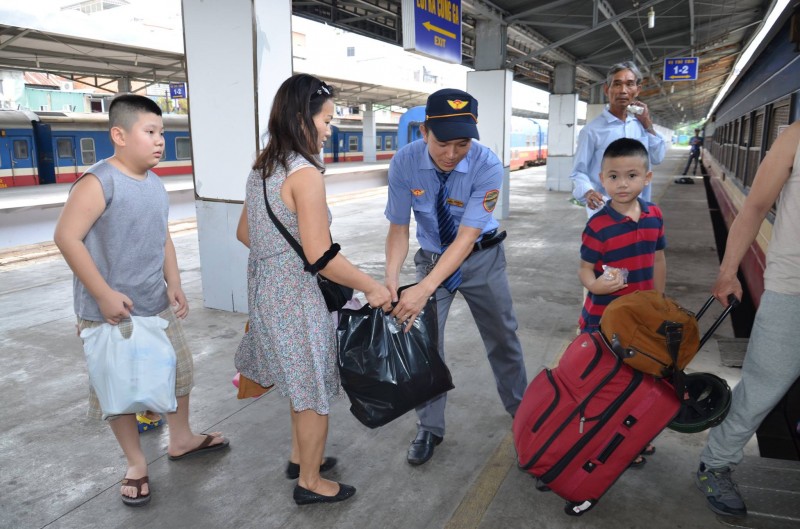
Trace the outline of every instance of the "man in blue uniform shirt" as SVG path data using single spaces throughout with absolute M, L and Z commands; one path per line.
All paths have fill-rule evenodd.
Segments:
M 422 138 L 401 148 L 392 159 L 389 170 L 389 193 L 385 216 L 390 222 L 386 245 L 386 284 L 398 302 L 392 314 L 409 328 L 432 294 L 436 295 L 439 324 L 439 351 L 444 359 L 444 332 L 447 315 L 456 292 L 461 292 L 467 302 L 482 338 L 503 406 L 512 417 L 517 409 L 527 385 L 526 373 L 508 281 L 505 271 L 506 262 L 502 242 L 506 235 L 505 231 L 498 233 L 498 221 L 491 215 L 496 205 L 504 171 L 500 160 L 489 148 L 471 140 L 479 138 L 477 127 L 478 102 L 469 93 L 453 89 L 443 89 L 429 96 L 426 107 L 426 120 L 420 127 Z M 418 432 L 408 451 L 407 461 L 413 465 L 421 465 L 431 458 L 435 446 L 442 442 L 445 432 L 445 393 L 417 408 Z M 414 258 L 418 284 L 403 291 L 398 301 L 397 291 L 400 271 L 408 253 L 410 213 L 413 209 L 417 226 L 417 237 L 420 247 Z
M 663 161 L 666 150 L 664 141 L 653 127 L 653 123 L 646 104 L 637 99 L 641 88 L 642 76 L 635 64 L 629 61 L 613 65 L 609 70 L 603 89 L 609 103 L 601 114 L 589 122 L 580 132 L 571 175 L 574 198 L 586 205 L 587 216 L 591 216 L 601 210 L 604 203 L 608 200 L 600 180 L 600 173 L 603 154 L 610 143 L 621 138 L 631 138 L 640 141 L 648 151 L 650 165 L 658 165 Z M 647 185 L 640 196 L 644 201 L 651 202 L 651 185 Z

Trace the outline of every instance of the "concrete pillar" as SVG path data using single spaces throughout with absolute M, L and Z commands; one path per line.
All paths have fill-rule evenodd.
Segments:
M 191 110 L 190 127 L 192 142 L 199 248 L 204 301 L 205 307 L 240 312 L 247 312 L 246 266 L 248 251 L 234 236 L 242 208 L 246 180 L 255 157 L 263 142 L 273 98 L 278 86 L 292 74 L 291 19 L 291 0 L 252 0 L 248 2 L 198 2 L 183 0 L 183 23 Z
M 586 123 L 588 123 L 596 117 L 601 114 L 605 106 L 605 95 L 603 89 L 604 83 L 594 84 L 590 89 L 590 98 L 587 106 Z
M 498 22 L 477 18 L 475 30 L 476 38 L 475 67 L 476 71 L 467 73 L 467 92 L 478 100 L 478 126 L 481 143 L 491 148 L 497 155 L 503 164 L 504 174 L 497 204 L 493 213 L 496 219 L 507 219 L 509 214 L 510 133 L 511 129 L 511 93 L 513 72 L 504 68 L 506 53 L 507 27 Z
M 476 40 L 476 48 L 474 62 L 475 69 L 479 71 L 484 70 L 495 70 L 500 69 L 504 66 L 506 57 L 506 49 L 507 31 L 506 27 L 497 22 L 484 19 L 477 19 L 475 28 Z
M 131 93 L 131 81 L 129 77 L 120 77 L 117 82 L 117 89 L 118 93 Z
M 572 191 L 572 183 L 569 177 L 573 164 L 577 141 L 577 111 L 578 95 L 574 93 L 575 73 L 575 66 L 561 63 L 556 66 L 552 93 L 549 99 L 548 156 L 546 171 L 546 186 L 549 191 Z
M 362 148 L 365 162 L 377 162 L 376 141 L 376 119 L 372 103 L 366 103 L 362 122 L 363 129 L 362 140 Z
M 480 142 L 493 150 L 502 162 L 504 170 L 503 182 L 493 216 L 498 219 L 506 219 L 509 215 L 509 208 L 511 109 L 511 92 L 513 77 L 512 70 L 475 71 L 467 73 L 467 92 L 478 100 L 478 126 L 480 137 Z

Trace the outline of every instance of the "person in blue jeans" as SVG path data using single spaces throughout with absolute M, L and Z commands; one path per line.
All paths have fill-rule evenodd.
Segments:
M 696 475 L 696 485 L 706 496 L 709 508 L 717 514 L 728 516 L 745 516 L 747 509 L 738 487 L 732 479 L 732 466 L 742 462 L 744 447 L 766 416 L 780 400 L 800 374 L 800 356 L 797 352 L 797 345 L 800 341 L 800 259 L 800 240 L 797 236 L 797 227 L 800 223 L 800 121 L 796 121 L 777 138 L 759 167 L 749 194 L 730 229 L 726 249 L 712 293 L 725 307 L 730 293 L 741 299 L 742 287 L 737 277 L 738 267 L 758 233 L 763 220 L 777 201 L 777 211 L 767 254 L 767 264 L 764 275 L 764 291 L 756 314 L 743 366 L 741 379 L 734 389 L 730 411 L 722 423 L 711 430 Z

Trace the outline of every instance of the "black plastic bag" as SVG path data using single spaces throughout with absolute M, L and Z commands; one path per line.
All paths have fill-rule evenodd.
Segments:
M 382 426 L 429 400 L 453 388 L 452 378 L 448 368 L 439 355 L 438 348 L 438 326 L 436 300 L 431 296 L 408 333 L 403 333 L 403 325 L 384 313 L 381 308 L 371 308 L 366 305 L 358 310 L 343 309 L 340 313 L 340 320 L 337 332 L 339 345 L 338 358 L 342 385 L 351 402 L 350 410 L 359 421 L 370 428 Z

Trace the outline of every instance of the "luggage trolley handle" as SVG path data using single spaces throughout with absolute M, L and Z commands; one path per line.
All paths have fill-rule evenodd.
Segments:
M 739 305 L 740 301 L 732 294 L 729 294 L 728 299 L 728 305 L 723 312 L 714 322 L 702 337 L 699 343 L 698 350 L 707 342 L 719 326 L 728 315 L 732 309 Z M 715 297 L 711 296 L 705 303 L 696 316 L 696 319 L 700 319 L 710 306 L 714 303 Z

